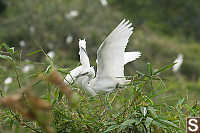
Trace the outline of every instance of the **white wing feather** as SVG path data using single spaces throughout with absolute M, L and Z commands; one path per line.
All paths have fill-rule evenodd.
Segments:
M 96 78 L 110 77 L 114 78 L 119 77 L 124 77 L 124 63 L 125 61 L 124 56 L 124 52 L 128 42 L 128 40 L 132 33 L 133 27 L 131 27 L 132 24 L 127 21 L 123 20 L 108 36 L 103 42 L 99 48 L 97 52 L 97 58 L 98 62 L 97 67 L 97 76 Z
M 124 55 L 125 60 L 124 65 L 135 60 L 141 56 L 141 53 L 139 52 L 125 52 Z

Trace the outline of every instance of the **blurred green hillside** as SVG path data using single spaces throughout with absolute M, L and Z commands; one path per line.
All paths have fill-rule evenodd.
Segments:
M 123 18 L 130 20 L 133 24 L 135 28 L 134 32 L 130 39 L 129 43 L 126 49 L 128 51 L 142 51 L 142 57 L 136 61 L 128 64 L 125 70 L 126 75 L 133 75 L 138 71 L 144 73 L 148 73 L 146 62 L 152 63 L 154 70 L 166 65 L 173 63 L 179 53 L 184 54 L 184 59 L 183 64 L 179 72 L 174 73 L 170 70 L 160 74 L 164 81 L 166 88 L 162 90 L 162 94 L 154 98 L 156 103 L 166 103 L 173 104 L 182 97 L 186 97 L 192 101 L 199 100 L 200 90 L 200 59 L 200 26 L 200 1 L 196 0 L 192 1 L 180 0 L 162 0 L 158 1 L 154 0 L 108 0 L 108 6 L 103 6 L 99 0 L 14 0 L 0 0 L 0 44 L 5 43 L 14 48 L 20 51 L 18 58 L 20 60 L 17 69 L 27 64 L 28 60 L 36 66 L 32 73 L 30 71 L 31 76 L 21 75 L 23 78 L 22 82 L 28 81 L 34 77 L 34 72 L 43 71 L 47 65 L 46 57 L 41 48 L 47 53 L 50 51 L 55 51 L 55 59 L 52 60 L 57 66 L 70 70 L 79 65 L 78 44 L 78 39 L 86 38 L 87 44 L 87 51 L 93 66 L 96 66 L 96 52 L 101 43 L 105 38 L 120 22 Z M 7 76 L 12 76 L 16 78 L 14 69 L 10 64 L 1 59 L 2 66 L 0 66 L 1 72 L 0 78 L 2 85 Z M 155 93 L 160 91 L 160 85 L 155 81 Z M 152 88 L 147 86 L 146 94 L 150 94 Z M 12 87 L 17 86 L 17 80 L 15 80 Z M 70 13 L 75 14 L 70 17 Z
M 54 50 L 56 51 L 56 63 L 59 65 L 72 67 L 79 62 L 77 42 L 79 38 L 87 38 L 88 53 L 91 58 L 92 64 L 95 65 L 96 51 L 98 47 L 105 38 L 120 21 L 124 18 L 129 19 L 135 26 L 135 31 L 130 40 L 127 50 L 135 50 L 143 52 L 143 57 L 138 61 L 127 66 L 128 68 L 128 74 L 137 69 L 144 71 L 144 65 L 146 62 L 150 62 L 156 66 L 160 66 L 171 63 L 176 57 L 178 53 L 184 53 L 184 63 L 181 70 L 181 74 L 189 80 L 197 80 L 200 73 L 200 63 L 198 59 L 200 52 L 200 46 L 194 38 L 198 35 L 198 28 L 196 24 L 199 20 L 198 11 L 199 9 L 196 2 L 170 1 L 163 0 L 159 2 L 153 1 L 113 1 L 109 2 L 107 7 L 103 7 L 99 1 L 85 0 L 66 1 L 62 0 L 52 1 L 39 1 L 41 0 L 28 1 L 24 0 L 16 1 L 2 0 L 3 4 L 6 5 L 5 11 L 1 11 L 0 20 L 0 24 L 1 30 L 0 34 L 1 42 L 5 42 L 10 45 L 22 50 L 22 60 L 29 58 L 39 61 L 41 61 L 43 54 L 39 53 L 31 57 L 26 55 L 34 50 L 38 50 L 40 46 L 47 51 Z M 67 14 L 74 10 L 78 11 L 78 16 L 71 18 L 67 18 Z M 69 35 L 73 37 L 72 42 L 68 43 L 65 41 Z M 24 41 L 27 45 L 21 48 L 19 42 Z
M 178 53 L 183 53 L 185 58 L 181 73 L 189 79 L 197 79 L 200 72 L 200 65 L 198 60 L 200 48 L 197 41 L 194 40 L 195 36 L 198 36 L 198 28 L 196 24 L 200 18 L 198 15 L 198 2 L 170 1 L 163 0 L 159 2 L 153 0 L 151 1 L 115 1 L 113 0 L 109 2 L 107 7 L 103 7 L 99 1 L 85 0 L 84 1 L 78 0 L 70 0 L 66 1 L 62 0 L 50 1 L 42 1 L 38 0 L 30 1 L 23 0 L 17 1 L 2 0 L 1 2 L 6 6 L 5 10 L 1 11 L 0 20 L 0 24 L 1 30 L 0 34 L 1 42 L 5 42 L 10 45 L 22 50 L 22 59 L 31 58 L 26 56 L 26 54 L 34 50 L 38 50 L 40 46 L 47 51 L 54 50 L 57 52 L 58 64 L 63 65 L 73 65 L 72 61 L 78 62 L 78 53 L 77 43 L 79 38 L 86 38 L 87 42 L 89 56 L 95 66 L 96 51 L 98 47 L 105 38 L 120 21 L 124 18 L 129 19 L 135 26 L 135 32 L 131 38 L 127 50 L 137 50 L 143 52 L 143 57 L 137 62 L 130 65 L 142 70 L 141 64 L 147 61 L 156 65 L 154 66 L 170 63 L 175 59 Z M 78 10 L 78 16 L 70 19 L 66 17 L 69 12 L 74 10 Z M 73 41 L 69 44 L 65 41 L 68 35 L 73 36 Z M 20 49 L 20 42 L 23 41 L 28 45 Z M 34 55 L 34 60 L 41 60 L 40 56 Z

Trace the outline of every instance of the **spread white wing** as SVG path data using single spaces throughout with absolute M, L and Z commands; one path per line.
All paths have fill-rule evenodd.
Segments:
M 133 31 L 133 29 L 132 24 L 127 21 L 123 20 L 108 36 L 103 42 L 99 48 L 97 52 L 97 74 L 96 79 L 101 78 L 110 77 L 114 78 L 119 77 L 124 77 L 124 63 L 125 61 L 124 52 L 128 42 L 128 40 L 131 35 Z
M 124 54 L 124 58 L 125 60 L 124 65 L 130 62 L 134 61 L 141 56 L 141 53 L 139 52 L 125 52 Z

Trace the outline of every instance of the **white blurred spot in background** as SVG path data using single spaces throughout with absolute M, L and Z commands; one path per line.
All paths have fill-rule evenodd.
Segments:
M 23 40 L 22 39 L 19 43 L 19 44 L 21 47 L 25 47 L 26 46 L 26 42 Z
M 51 51 L 46 54 L 52 59 L 55 57 L 55 52 L 53 51 Z
M 66 40 L 65 40 L 67 44 L 68 44 L 72 43 L 73 39 L 72 35 L 68 35 L 66 38 Z
M 34 65 L 32 64 L 27 64 L 29 65 L 25 65 L 22 70 L 25 74 L 26 73 L 34 69 Z
M 65 18 L 68 19 L 72 19 L 78 16 L 79 14 L 80 13 L 76 10 L 71 10 L 70 12 L 65 14 Z
M 35 32 L 35 27 L 34 26 L 30 26 L 30 28 L 29 29 L 31 34 L 34 34 Z
M 173 72 L 177 72 L 180 68 L 183 62 L 183 55 L 181 54 L 180 53 L 176 59 L 175 59 L 174 63 L 177 63 L 173 66 L 172 70 Z
M 12 77 L 7 77 L 4 82 L 5 85 L 7 85 L 11 83 L 12 83 L 13 80 Z
M 103 7 L 104 5 L 104 7 L 108 5 L 108 4 L 107 0 L 100 0 L 100 1 L 102 5 Z

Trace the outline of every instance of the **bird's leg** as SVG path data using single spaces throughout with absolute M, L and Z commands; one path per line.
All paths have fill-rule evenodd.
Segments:
M 97 95 L 95 91 L 92 89 L 88 87 L 86 89 L 92 96 L 96 96 Z
M 111 92 L 109 92 L 105 94 L 105 97 L 104 102 L 105 108 L 103 112 L 102 111 L 101 116 L 105 114 L 109 108 L 108 106 L 110 106 L 111 107 L 108 101 L 108 97 L 110 96 Z
M 108 98 L 109 98 L 111 93 L 113 92 L 111 91 L 107 93 L 106 96 L 106 101 L 108 106 L 106 106 L 112 109 L 112 107 L 109 101 L 108 102 Z M 107 109 L 108 111 L 108 108 Z

